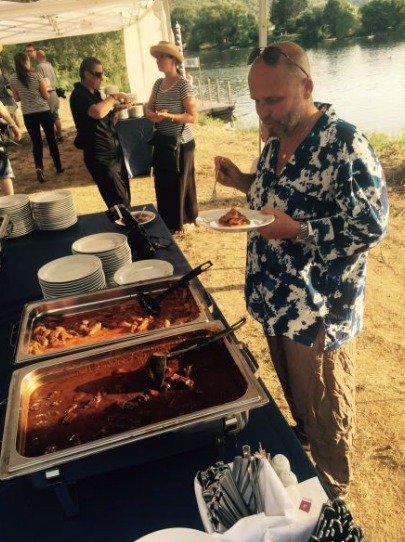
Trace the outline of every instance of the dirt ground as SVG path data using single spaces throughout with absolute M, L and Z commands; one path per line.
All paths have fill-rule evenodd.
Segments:
M 403 225 L 405 218 L 405 204 L 400 192 L 390 191 L 391 215 L 389 231 L 384 241 L 369 254 L 365 327 L 358 339 L 357 388 L 357 433 L 353 454 L 355 478 L 347 500 L 357 522 L 364 527 L 367 541 L 395 542 L 404 540 L 404 530 L 399 507 L 404 503 L 404 382 L 405 337 L 403 331 L 405 308 L 405 245 Z M 213 296 L 229 321 L 233 322 L 246 313 L 243 296 L 246 234 L 225 234 L 200 227 L 191 229 L 177 242 L 192 265 L 211 259 L 215 266 L 202 276 L 203 283 Z M 40 185 L 36 182 L 29 140 L 13 153 L 13 166 L 16 176 L 15 193 L 29 193 L 60 188 L 70 188 L 73 193 L 78 214 L 90 213 L 104 210 L 104 205 L 83 164 L 81 153 L 72 146 L 73 135 L 71 119 L 64 102 L 64 127 L 68 135 L 60 146 L 62 161 L 66 171 L 56 178 L 45 147 L 45 172 L 48 179 L 46 184 Z M 257 153 L 258 141 L 255 136 L 225 129 L 221 126 L 200 126 L 195 129 L 197 145 L 197 184 L 200 209 L 228 206 L 235 203 L 244 205 L 244 199 L 231 190 L 217 186 L 214 194 L 213 156 L 219 154 L 230 157 L 244 170 L 249 170 L 251 162 Z M 237 335 L 247 343 L 259 362 L 261 376 L 287 419 L 289 415 L 278 381 L 270 364 L 267 347 L 260 327 L 250 316 L 248 322 Z M 145 177 L 131 180 L 133 205 L 155 202 L 152 179 Z M 392 161 L 385 161 L 388 172 L 394 175 Z

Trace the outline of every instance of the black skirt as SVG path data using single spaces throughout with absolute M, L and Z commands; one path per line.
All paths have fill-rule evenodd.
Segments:
M 154 168 L 155 194 L 156 192 L 157 208 L 159 213 L 168 227 L 172 231 L 182 231 L 184 224 L 194 222 L 198 215 L 198 207 L 195 180 L 194 153 L 195 149 L 195 139 L 181 145 L 179 172 L 165 170 L 163 165 Z

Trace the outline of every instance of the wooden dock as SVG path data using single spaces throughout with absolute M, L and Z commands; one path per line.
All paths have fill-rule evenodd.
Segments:
M 214 101 L 202 100 L 197 99 L 197 108 L 198 112 L 215 118 L 219 118 L 225 120 L 232 120 L 233 113 L 235 108 L 235 103 L 230 103 L 220 102 Z
M 189 80 L 195 89 L 196 93 L 197 108 L 198 112 L 212 117 L 230 121 L 233 119 L 233 113 L 235 109 L 235 103 L 232 96 L 230 81 L 221 81 L 218 79 L 212 80 L 209 78 L 202 79 L 201 77 L 195 78 L 194 83 L 192 77 L 189 76 Z

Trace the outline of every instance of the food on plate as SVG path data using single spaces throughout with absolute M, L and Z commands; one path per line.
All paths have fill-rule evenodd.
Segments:
M 134 217 L 138 222 L 143 223 L 151 220 L 151 216 L 149 213 L 145 212 L 140 212 L 138 213 L 134 213 Z
M 36 383 L 21 413 L 20 426 L 25 428 L 20 443 L 20 454 L 29 457 L 36 457 L 166 420 L 239 399 L 246 392 L 246 383 L 224 342 L 219 341 L 181 356 L 168 359 L 163 383 L 160 388 L 150 380 L 147 362 L 155 352 L 168 353 L 181 345 L 207 336 L 207 331 L 203 330 L 161 340 L 152 344 L 129 347 L 116 353 L 111 352 L 104 357 L 65 369 L 61 368 L 57 374 L 55 368 Z
M 180 288 L 162 301 L 160 313 L 157 317 L 146 314 L 136 298 L 123 302 L 115 303 L 109 306 L 73 314 L 47 315 L 42 316 L 37 319 L 31 335 L 28 349 L 30 354 L 38 355 L 63 349 L 76 347 L 107 340 L 113 340 L 120 337 L 127 336 L 186 323 L 194 320 L 198 317 L 199 309 L 195 301 L 187 288 Z
M 230 227 L 239 226 L 250 224 L 250 220 L 244 215 L 235 208 L 233 206 L 229 211 L 218 219 L 219 224 Z

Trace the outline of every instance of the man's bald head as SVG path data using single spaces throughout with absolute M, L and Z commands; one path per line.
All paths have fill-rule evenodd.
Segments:
M 316 109 L 314 105 L 312 96 L 313 84 L 309 72 L 310 68 L 307 56 L 304 50 L 296 44 L 291 42 L 280 42 L 271 45 L 261 51 L 252 64 L 248 77 L 251 98 L 255 101 L 256 110 L 263 123 L 269 127 L 270 132 L 278 137 L 291 137 L 300 125 L 316 113 Z
M 37 52 L 36 57 L 39 62 L 42 62 L 46 60 L 46 55 L 44 51 L 42 50 L 37 50 Z
M 287 66 L 288 70 L 292 75 L 296 75 L 301 78 L 304 75 L 311 79 L 311 70 L 308 57 L 304 49 L 294 42 L 283 41 L 285 42 L 276 42 L 271 44 L 263 50 L 253 63 L 252 70 L 256 64 L 262 62 L 266 62 L 266 49 L 279 49 L 282 53 L 270 65 L 275 65 L 282 64 Z

